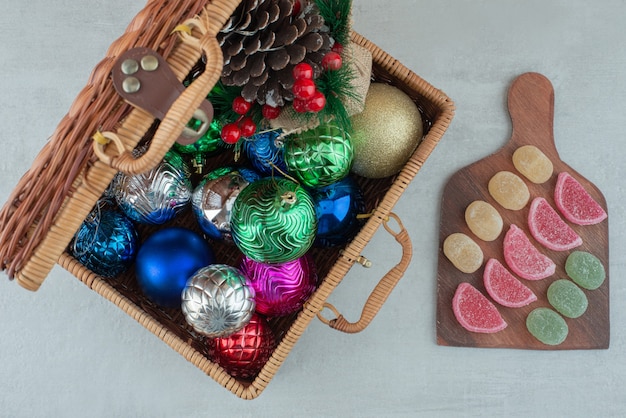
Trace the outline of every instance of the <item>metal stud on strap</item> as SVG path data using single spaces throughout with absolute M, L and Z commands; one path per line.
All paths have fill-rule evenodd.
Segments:
M 118 59 L 113 68 L 112 75 L 113 84 L 117 92 L 129 103 L 148 112 L 157 119 L 163 119 L 170 108 L 185 88 L 177 78 L 165 59 L 150 48 L 138 47 L 124 52 Z M 185 146 L 198 140 L 207 130 L 213 119 L 213 105 L 205 99 L 194 113 L 192 121 L 186 124 L 181 135 L 177 141 Z

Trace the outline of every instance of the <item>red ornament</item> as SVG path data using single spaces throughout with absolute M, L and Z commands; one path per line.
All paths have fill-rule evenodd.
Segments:
M 265 119 L 270 120 L 278 118 L 281 112 L 281 108 L 279 107 L 274 107 L 267 104 L 265 104 L 262 108 L 262 114 Z
M 298 113 L 304 113 L 308 111 L 307 106 L 307 101 L 301 99 L 295 98 L 293 101 L 293 106 L 294 110 Z
M 244 115 L 248 113 L 252 107 L 252 103 L 247 101 L 243 98 L 244 97 L 239 96 L 234 99 L 234 100 L 232 104 L 232 108 L 236 113 L 240 115 Z
M 221 131 L 221 138 L 225 143 L 230 144 L 235 144 L 241 137 L 241 130 L 236 123 L 231 123 L 224 125 Z
M 322 59 L 322 67 L 326 70 L 335 71 L 341 68 L 342 64 L 342 58 L 340 54 L 333 51 L 329 51 Z
M 256 125 L 253 120 L 249 117 L 244 117 L 239 124 L 239 125 L 241 132 L 241 136 L 245 137 L 249 137 L 253 135 L 256 131 L 257 126 Z
M 320 111 L 325 108 L 326 102 L 326 98 L 322 92 L 316 91 L 312 98 L 306 102 L 306 110 L 316 113 Z
M 266 319 L 255 313 L 248 324 L 240 330 L 229 336 L 207 340 L 210 358 L 223 368 L 232 376 L 236 378 L 249 379 L 257 375 L 270 358 L 276 346 L 276 341 L 272 331 Z
M 307 100 L 311 98 L 315 93 L 317 89 L 315 84 L 312 79 L 297 79 L 294 83 L 293 88 L 293 92 L 296 97 L 303 100 Z
M 312 79 L 314 74 L 313 68 L 309 63 L 301 62 L 294 67 L 292 72 L 294 79 L 298 80 L 299 79 Z
M 301 10 L 301 4 L 300 0 L 295 0 L 293 4 L 292 13 L 293 16 L 295 16 L 299 14 Z

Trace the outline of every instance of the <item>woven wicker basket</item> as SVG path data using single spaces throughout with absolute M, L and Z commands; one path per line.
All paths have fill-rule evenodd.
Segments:
M 238 5 L 240 0 L 151 0 L 133 20 L 123 35 L 112 44 L 106 56 L 94 69 L 88 82 L 28 171 L 22 178 L 0 213 L 0 261 L 8 276 L 28 290 L 37 290 L 53 266 L 58 263 L 93 290 L 113 303 L 219 383 L 241 398 L 252 399 L 262 392 L 314 317 L 343 332 L 360 332 L 370 323 L 408 266 L 412 254 L 409 236 L 392 209 L 446 131 L 454 112 L 453 103 L 444 93 L 430 85 L 362 36 L 352 33 L 352 41 L 368 49 L 373 55 L 373 80 L 396 85 L 413 99 L 422 113 L 425 125 L 425 136 L 399 175 L 383 179 L 356 178 L 366 197 L 367 211 L 373 214 L 350 244 L 340 249 L 316 249 L 312 252 L 320 279 L 318 288 L 299 313 L 271 320 L 270 324 L 279 342 L 272 356 L 254 380 L 237 380 L 210 360 L 203 339 L 194 333 L 186 323 L 180 310 L 161 309 L 143 296 L 131 271 L 113 279 L 100 278 L 65 252 L 73 236 L 118 171 L 133 173 L 146 171 L 160 162 L 198 106 L 218 80 L 222 70 L 222 56 L 214 36 Z M 206 69 L 175 102 L 156 129 L 153 116 L 125 103 L 114 90 L 110 75 L 117 56 L 137 45 L 155 49 L 164 56 L 180 80 L 184 80 L 203 53 L 209 58 Z M 381 225 L 395 237 L 402 249 L 401 261 L 382 278 L 366 302 L 360 320 L 350 323 L 326 300 L 354 264 L 362 262 L 361 252 Z M 192 33 L 196 42 L 183 42 L 171 32 L 180 23 L 198 15 L 207 28 L 202 34 Z M 94 149 L 92 137 L 97 130 L 116 132 L 121 141 L 116 144 Z M 216 258 L 225 264 L 237 263 L 238 256 L 231 246 L 215 245 Z M 199 230 L 191 213 L 186 213 L 165 226 L 177 225 Z M 151 140 L 149 150 L 141 157 L 135 159 L 130 151 L 146 137 Z M 216 168 L 232 162 L 232 154 L 225 153 L 210 161 Z M 337 317 L 329 321 L 319 314 L 327 307 Z M 145 237 L 157 228 L 143 226 L 140 232 Z M 387 224 L 390 218 L 395 219 L 399 232 Z

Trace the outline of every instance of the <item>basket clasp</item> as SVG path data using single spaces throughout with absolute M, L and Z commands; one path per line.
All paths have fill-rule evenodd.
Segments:
M 130 104 L 149 113 L 161 121 L 175 102 L 185 89 L 184 85 L 179 81 L 167 62 L 163 57 L 150 48 L 142 47 L 136 47 L 121 54 L 113 67 L 112 74 L 113 85 L 120 96 Z M 177 142 L 183 145 L 188 145 L 195 142 L 206 133 L 213 119 L 214 111 L 212 104 L 206 98 L 195 111 L 192 119 L 185 124 Z

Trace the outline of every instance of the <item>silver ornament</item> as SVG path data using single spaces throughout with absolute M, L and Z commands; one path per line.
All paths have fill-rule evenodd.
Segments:
M 217 240 L 223 240 L 227 242 L 232 242 L 231 225 L 231 211 L 235 200 L 239 194 L 249 183 L 238 171 L 232 171 L 215 178 L 208 177 L 201 181 L 194 191 L 192 197 L 192 208 L 198 222 L 202 230 L 211 238 Z
M 162 162 L 153 169 L 137 175 L 118 174 L 114 182 L 113 191 L 117 204 L 128 217 L 137 222 L 146 224 L 159 225 L 170 220 L 184 209 L 189 203 L 191 199 L 192 189 L 190 178 L 190 170 L 180 155 L 169 151 Z
M 182 311 L 188 324 L 197 332 L 211 338 L 228 336 L 236 332 L 249 323 L 255 310 L 254 290 L 249 284 L 246 278 L 240 270 L 234 267 L 222 264 L 212 264 L 197 271 L 188 281 L 182 295 Z

